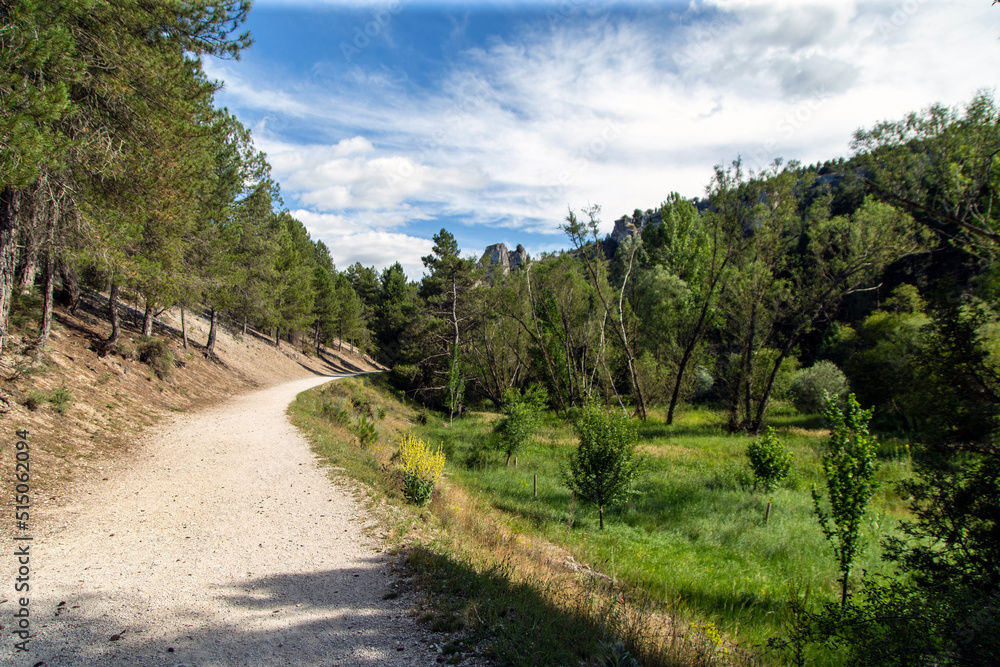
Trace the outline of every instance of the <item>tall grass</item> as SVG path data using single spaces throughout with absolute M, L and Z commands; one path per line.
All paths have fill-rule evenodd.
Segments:
M 464 629 L 466 645 L 451 644 L 446 654 L 457 661 L 470 642 L 501 664 L 577 664 L 591 660 L 619 642 L 645 665 L 782 663 L 783 658 L 762 648 L 768 638 L 785 633 L 792 602 L 814 605 L 837 599 L 837 565 L 813 515 L 810 487 L 822 484 L 820 458 L 826 435 L 818 418 L 779 409 L 772 423 L 795 457 L 791 475 L 772 493 L 755 492 L 745 454 L 750 437 L 725 434 L 725 415 L 706 408 L 686 408 L 669 427 L 657 410 L 640 429 L 644 473 L 636 495 L 625 505 L 605 512 L 605 531 L 598 530 L 596 509 L 576 502 L 562 481 L 563 463 L 578 441 L 571 425 L 549 414 L 532 440 L 519 453 L 517 467 L 506 467 L 489 434 L 499 415 L 473 412 L 448 427 L 443 417 L 404 406 L 357 379 L 302 395 L 292 414 L 326 433 L 315 437 L 318 451 L 335 465 L 402 503 L 400 479 L 389 472 L 392 454 L 383 445 L 361 449 L 349 430 L 352 413 L 330 419 L 322 414 L 344 414 L 344 406 L 378 400 L 389 415 L 380 425 L 382 444 L 395 431 L 410 430 L 448 454 L 445 478 L 424 515 L 435 526 L 408 557 L 426 593 L 426 617 L 435 629 Z M 893 483 L 910 475 L 909 449 L 892 440 L 881 447 L 880 488 L 867 520 L 866 550 L 857 565 L 872 572 L 879 571 L 878 543 L 905 513 L 904 501 L 893 493 Z M 839 664 L 836 657 L 815 648 L 809 664 Z
M 507 665 L 565 665 L 592 664 L 601 657 L 631 655 L 648 667 L 725 664 L 750 664 L 750 657 L 724 641 L 713 624 L 691 625 L 678 620 L 670 607 L 627 582 L 614 579 L 575 560 L 563 549 L 554 547 L 521 519 L 497 509 L 492 501 L 461 479 L 464 465 L 449 465 L 451 479 L 437 488 L 427 509 L 404 504 L 398 466 L 387 443 L 418 426 L 420 413 L 377 391 L 371 378 L 338 382 L 300 395 L 289 411 L 292 419 L 312 437 L 315 451 L 341 473 L 365 482 L 379 498 L 397 504 L 399 512 L 410 516 L 403 550 L 418 589 L 423 592 L 420 613 L 434 631 L 460 632 L 444 642 L 444 661 L 457 664 L 470 651 Z M 487 424 L 488 418 L 457 421 L 455 429 L 426 428 L 441 435 L 429 438 L 454 460 L 465 460 L 468 433 Z M 366 402 L 376 401 L 386 412 L 378 445 L 361 448 L 351 430 L 351 422 L 361 410 L 367 410 Z M 428 420 L 432 424 L 440 417 L 430 414 Z
M 432 421 L 426 432 L 432 438 L 446 431 L 455 444 L 450 478 L 504 514 L 512 528 L 565 547 L 575 559 L 608 573 L 686 617 L 711 621 L 729 641 L 748 648 L 761 647 L 768 638 L 784 632 L 790 602 L 808 597 L 813 604 L 837 599 L 837 565 L 814 517 L 810 488 L 821 483 L 820 455 L 827 434 L 814 416 L 801 417 L 788 410 L 779 412 L 775 426 L 795 458 L 792 475 L 773 493 L 754 493 L 745 454 L 750 437 L 723 433 L 724 415 L 710 410 L 691 408 L 681 411 L 674 425 L 667 426 L 656 411 L 640 429 L 646 470 L 636 496 L 624 506 L 606 513 L 604 532 L 597 530 L 597 512 L 591 507 L 575 506 L 560 476 L 561 465 L 576 443 L 572 427 L 552 417 L 521 453 L 517 470 L 497 465 L 464 466 L 496 416 L 478 413 L 446 429 Z M 894 442 L 884 449 L 879 475 L 883 485 L 868 517 L 866 549 L 858 564 L 872 573 L 881 570 L 877 542 L 892 531 L 905 509 L 893 492 L 894 483 L 910 474 L 908 449 Z M 836 662 L 834 656 L 811 655 L 815 663 Z M 765 524 L 767 503 L 773 506 Z

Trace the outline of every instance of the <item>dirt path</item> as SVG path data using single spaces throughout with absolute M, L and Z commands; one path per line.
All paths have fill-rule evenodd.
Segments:
M 108 479 L 65 508 L 54 510 L 46 525 L 35 530 L 31 551 L 31 608 L 33 637 L 27 653 L 14 654 L 13 664 L 166 666 L 325 665 L 430 665 L 438 655 L 399 600 L 382 600 L 392 579 L 385 558 L 363 535 L 364 512 L 349 493 L 333 484 L 315 462 L 307 442 L 285 419 L 285 408 L 297 393 L 330 380 L 315 376 L 246 395 L 204 412 L 180 415 L 149 432 L 143 453 L 108 473 Z M 10 627 L 13 599 L 2 605 L 0 664 L 7 664 L 13 652 Z M 11 573 L 0 588 L 0 600 L 14 597 Z M 12 557 L 3 557 L 4 571 L 12 571 Z

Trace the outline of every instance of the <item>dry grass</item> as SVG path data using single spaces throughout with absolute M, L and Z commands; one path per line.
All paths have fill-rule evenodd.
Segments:
M 184 351 L 179 336 L 179 314 L 168 311 L 158 321 L 153 333 L 164 356 L 168 352 L 181 362 L 161 376 L 134 353 L 143 340 L 132 317 L 123 317 L 122 353 L 98 356 L 94 344 L 109 334 L 101 295 L 90 294 L 75 315 L 56 308 L 50 343 L 40 351 L 31 347 L 37 333 L 37 311 L 17 312 L 17 325 L 0 358 L 0 394 L 9 399 L 10 409 L 0 419 L 6 430 L 0 434 L 0 444 L 13 442 L 15 429 L 28 429 L 32 446 L 32 495 L 38 505 L 66 503 L 95 483 L 113 475 L 115 466 L 123 465 L 138 453 L 142 430 L 169 416 L 221 402 L 235 395 L 315 372 L 341 372 L 352 367 L 372 368 L 362 360 L 346 355 L 340 360 L 330 352 L 330 363 L 307 357 L 284 342 L 281 350 L 251 334 L 242 338 L 222 330 L 215 350 L 221 363 L 205 358 L 201 345 L 207 334 L 207 321 L 190 312 L 187 316 L 191 347 Z M 9 498 L 11 477 L 5 474 L 0 482 L 0 493 Z M 68 395 L 69 400 L 52 402 L 51 398 Z
M 395 527 L 405 525 L 396 547 L 405 556 L 413 586 L 423 595 L 416 612 L 436 631 L 460 633 L 445 646 L 445 660 L 457 662 L 470 650 L 498 663 L 515 665 L 594 664 L 605 648 L 600 642 L 621 642 L 627 651 L 646 667 L 687 665 L 752 664 L 754 659 L 728 645 L 713 624 L 692 624 L 679 617 L 670 606 L 653 601 L 649 595 L 574 560 L 567 550 L 521 531 L 483 497 L 445 478 L 437 487 L 428 508 L 396 505 L 411 517 L 408 522 L 395 518 Z M 374 390 L 369 379 L 339 382 L 303 395 L 292 410 L 293 418 L 311 434 L 317 451 L 342 473 L 369 484 L 376 499 L 402 503 L 397 480 L 391 472 L 396 465 L 391 456 L 397 436 L 416 425 L 417 411 Z M 348 421 L 333 422 L 318 417 L 325 403 L 347 397 L 355 404 L 380 401 L 387 414 L 379 424 L 382 446 L 362 450 L 351 435 Z M 387 535 L 395 532 L 392 525 L 384 530 Z

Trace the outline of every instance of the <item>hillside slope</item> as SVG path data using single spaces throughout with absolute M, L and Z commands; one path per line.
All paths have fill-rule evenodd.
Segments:
M 206 357 L 203 346 L 210 326 L 204 317 L 186 312 L 189 345 L 185 351 L 180 337 L 180 311 L 168 311 L 155 320 L 154 337 L 165 341 L 177 361 L 158 375 L 152 366 L 140 360 L 136 350 L 142 341 L 139 330 L 142 315 L 124 307 L 122 342 L 117 353 L 102 357 L 95 350 L 95 343 L 111 332 L 106 316 L 106 298 L 96 294 L 88 295 L 75 315 L 58 308 L 54 314 L 51 340 L 42 351 L 29 350 L 37 330 L 30 308 L 21 316 L 0 360 L 0 393 L 9 401 L 9 409 L 0 416 L 0 447 L 14 442 L 18 428 L 30 432 L 32 492 L 36 504 L 62 503 L 96 479 L 103 479 L 108 463 L 132 457 L 138 432 L 169 414 L 195 410 L 248 391 L 297 378 L 319 375 L 378 370 L 371 360 L 348 351 L 325 350 L 320 358 L 307 345 L 305 353 L 283 341 L 280 346 L 252 331 L 246 336 L 221 328 L 216 345 L 217 360 Z M 11 478 L 5 474 L 0 485 L 6 497 Z

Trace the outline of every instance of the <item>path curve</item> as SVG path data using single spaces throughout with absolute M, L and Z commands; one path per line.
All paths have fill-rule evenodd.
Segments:
M 285 408 L 300 392 L 331 380 L 316 376 L 252 393 L 205 411 L 182 415 L 149 431 L 142 452 L 73 504 L 56 511 L 32 546 L 32 640 L 29 653 L 16 655 L 16 664 L 165 666 L 346 665 L 432 665 L 438 655 L 399 600 L 382 600 L 392 579 L 386 558 L 363 534 L 364 511 L 347 491 L 335 485 L 317 463 L 306 440 L 286 419 Z

